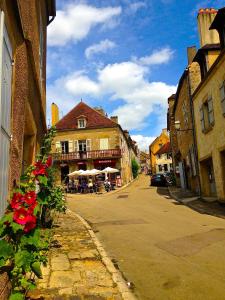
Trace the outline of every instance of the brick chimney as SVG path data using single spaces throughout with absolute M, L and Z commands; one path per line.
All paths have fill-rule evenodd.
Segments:
M 101 107 L 95 107 L 94 109 L 98 112 L 104 116 L 106 116 L 104 109 Z
M 51 106 L 52 120 L 52 126 L 54 126 L 59 120 L 59 111 L 58 106 L 54 103 L 53 102 Z
M 190 46 L 192 47 L 188 47 L 187 50 L 188 65 L 190 65 L 192 63 L 195 56 L 197 52 L 196 46 Z
M 216 44 L 220 42 L 219 37 L 219 36 L 216 30 L 209 30 L 209 28 L 215 17 L 217 13 L 217 10 L 213 8 L 209 8 L 205 9 L 201 8 L 198 13 L 198 27 L 200 39 L 200 46 L 202 47 L 208 44 Z
M 110 119 L 114 122 L 118 124 L 118 116 L 111 116 Z

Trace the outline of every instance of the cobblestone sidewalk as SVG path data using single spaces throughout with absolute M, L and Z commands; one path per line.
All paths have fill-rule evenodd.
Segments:
M 64 299 L 77 300 L 114 300 L 131 299 L 126 289 L 120 293 L 118 286 L 113 279 L 119 274 L 112 274 L 102 261 L 102 257 L 88 229 L 80 219 L 73 213 L 69 211 L 64 215 L 60 215 L 58 220 L 55 225 L 54 236 L 51 249 L 49 255 L 49 266 L 43 269 L 43 279 L 39 280 L 37 289 L 30 294 L 30 299 L 51 299 L 60 300 Z M 122 297 L 123 292 L 129 297 Z

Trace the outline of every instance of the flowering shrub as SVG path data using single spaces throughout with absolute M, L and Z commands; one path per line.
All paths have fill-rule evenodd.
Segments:
M 20 185 L 13 191 L 11 199 L 5 214 L 0 221 L 0 272 L 7 271 L 12 285 L 12 293 L 9 300 L 17 300 L 24 299 L 27 291 L 35 287 L 35 277 L 41 278 L 41 264 L 47 264 L 46 251 L 48 251 L 50 234 L 49 229 L 47 229 L 46 217 L 47 213 L 51 215 L 52 211 L 64 212 L 66 208 L 63 193 L 60 187 L 55 186 L 54 181 L 54 173 L 51 156 L 49 156 L 52 140 L 54 136 L 54 129 L 51 129 L 46 136 L 43 143 L 40 154 L 36 163 L 28 168 L 25 173 L 21 177 Z

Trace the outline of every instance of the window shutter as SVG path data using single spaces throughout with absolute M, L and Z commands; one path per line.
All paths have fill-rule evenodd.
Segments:
M 62 142 L 58 141 L 55 143 L 56 147 L 56 152 L 62 153 L 60 152 L 62 152 L 61 143 Z
M 91 140 L 89 139 L 87 139 L 86 142 L 87 151 L 91 151 Z
M 205 125 L 204 116 L 203 104 L 200 108 L 200 119 L 202 131 L 206 130 L 205 129 Z
M 209 96 L 208 101 L 208 111 L 209 121 L 210 125 L 214 125 L 214 118 L 213 103 L 212 96 Z
M 74 151 L 77 152 L 79 151 L 78 144 L 78 140 L 74 140 Z
M 74 150 L 74 143 L 71 139 L 69 142 L 69 152 L 73 152 Z
M 2 11 L 0 14 L 0 56 L 2 59 L 0 62 L 0 82 L 1 86 L 0 99 L 0 141 L 1 139 L 0 148 L 0 197 L 0 216 L 3 214 L 7 205 L 8 187 L 8 178 L 9 162 L 10 140 L 11 103 L 11 91 L 12 69 L 12 50 L 11 45 L 6 28 L 4 24 L 4 14 Z
M 100 150 L 108 150 L 109 148 L 108 138 L 103 138 L 105 139 L 100 139 Z
M 221 103 L 222 109 L 223 114 L 225 114 L 225 80 L 220 88 Z

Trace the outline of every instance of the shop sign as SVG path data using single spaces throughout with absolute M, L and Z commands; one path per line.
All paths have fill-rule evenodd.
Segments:
M 100 164 L 103 163 L 115 163 L 115 161 L 113 160 L 97 160 L 96 162 Z

